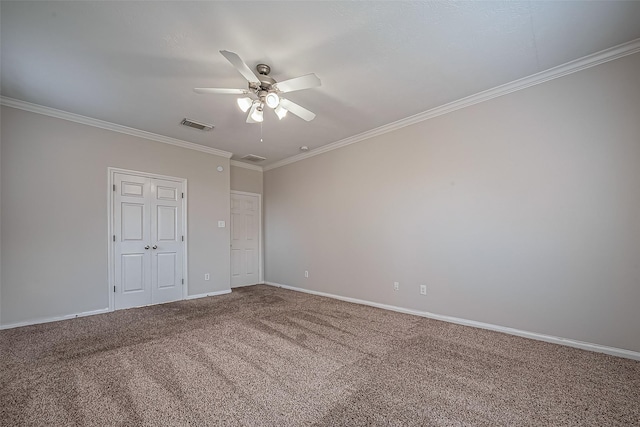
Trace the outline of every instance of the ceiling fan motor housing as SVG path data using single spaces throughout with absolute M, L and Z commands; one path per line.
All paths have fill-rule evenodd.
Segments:
M 259 74 L 264 75 L 268 75 L 270 72 L 271 71 L 270 66 L 269 66 L 265 64 L 259 64 L 256 66 L 256 70 L 257 70 Z
M 262 90 L 269 91 L 276 82 L 275 80 L 268 75 L 272 69 L 268 65 L 264 64 L 257 64 L 256 69 L 259 73 L 257 77 L 259 78 Z

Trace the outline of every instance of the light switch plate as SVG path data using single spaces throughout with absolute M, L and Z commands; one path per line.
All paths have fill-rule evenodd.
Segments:
M 218 227 L 220 228 L 224 228 L 226 226 L 225 221 L 218 221 Z

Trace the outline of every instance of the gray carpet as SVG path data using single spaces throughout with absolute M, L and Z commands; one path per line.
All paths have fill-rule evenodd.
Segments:
M 227 295 L 129 310 L 59 322 L 0 331 L 0 426 L 40 425 L 114 425 L 345 426 L 575 426 L 640 425 L 640 362 L 600 354 L 264 286 L 238 289 Z

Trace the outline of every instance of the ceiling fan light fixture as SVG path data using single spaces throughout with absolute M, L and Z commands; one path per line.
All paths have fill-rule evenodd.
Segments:
M 285 108 L 280 105 L 278 105 L 274 110 L 279 119 L 280 120 L 281 120 L 287 115 L 287 111 Z
M 201 94 L 222 94 L 243 96 L 236 100 L 239 107 L 246 115 L 246 123 L 263 123 L 263 110 L 265 105 L 274 110 L 280 120 L 284 118 L 288 112 L 306 121 L 310 121 L 315 118 L 315 114 L 303 107 L 287 99 L 279 97 L 283 94 L 321 86 L 321 80 L 313 73 L 278 82 L 273 78 L 269 76 L 271 69 L 267 64 L 258 64 L 256 68 L 257 74 L 234 52 L 222 50 L 220 52 L 225 58 L 248 82 L 248 88 L 239 89 L 227 88 L 194 88 L 195 92 Z
M 267 106 L 273 109 L 275 109 L 279 104 L 280 100 L 278 95 L 274 92 L 269 92 L 266 96 L 265 98 L 265 102 Z
M 251 107 L 253 103 L 252 99 L 248 97 L 244 97 L 242 98 L 238 98 L 237 101 L 239 107 L 242 111 L 246 113 Z
M 262 106 L 258 106 L 251 114 L 251 119 L 255 121 L 256 122 L 263 122 L 263 108 Z

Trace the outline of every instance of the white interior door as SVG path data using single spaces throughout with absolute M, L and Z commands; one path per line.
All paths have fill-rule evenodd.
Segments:
M 178 300 L 182 298 L 183 274 L 183 213 L 182 204 L 183 182 L 173 181 L 121 173 L 114 173 L 113 223 L 114 237 L 114 308 L 119 309 Z
M 181 299 L 182 293 L 183 264 L 182 247 L 182 214 L 181 183 L 166 180 L 152 179 L 151 226 L 152 255 L 151 260 L 152 303 L 162 303 Z
M 130 175 L 114 174 L 115 190 L 114 205 L 114 233 L 115 293 L 114 308 L 119 309 L 151 304 L 151 284 L 150 219 L 149 204 L 150 182 L 148 178 Z
M 231 287 L 236 287 L 256 284 L 260 283 L 260 244 L 261 222 L 260 217 L 261 213 L 260 198 L 258 194 L 252 194 L 232 192 L 231 197 L 231 222 L 230 226 L 231 238 Z

